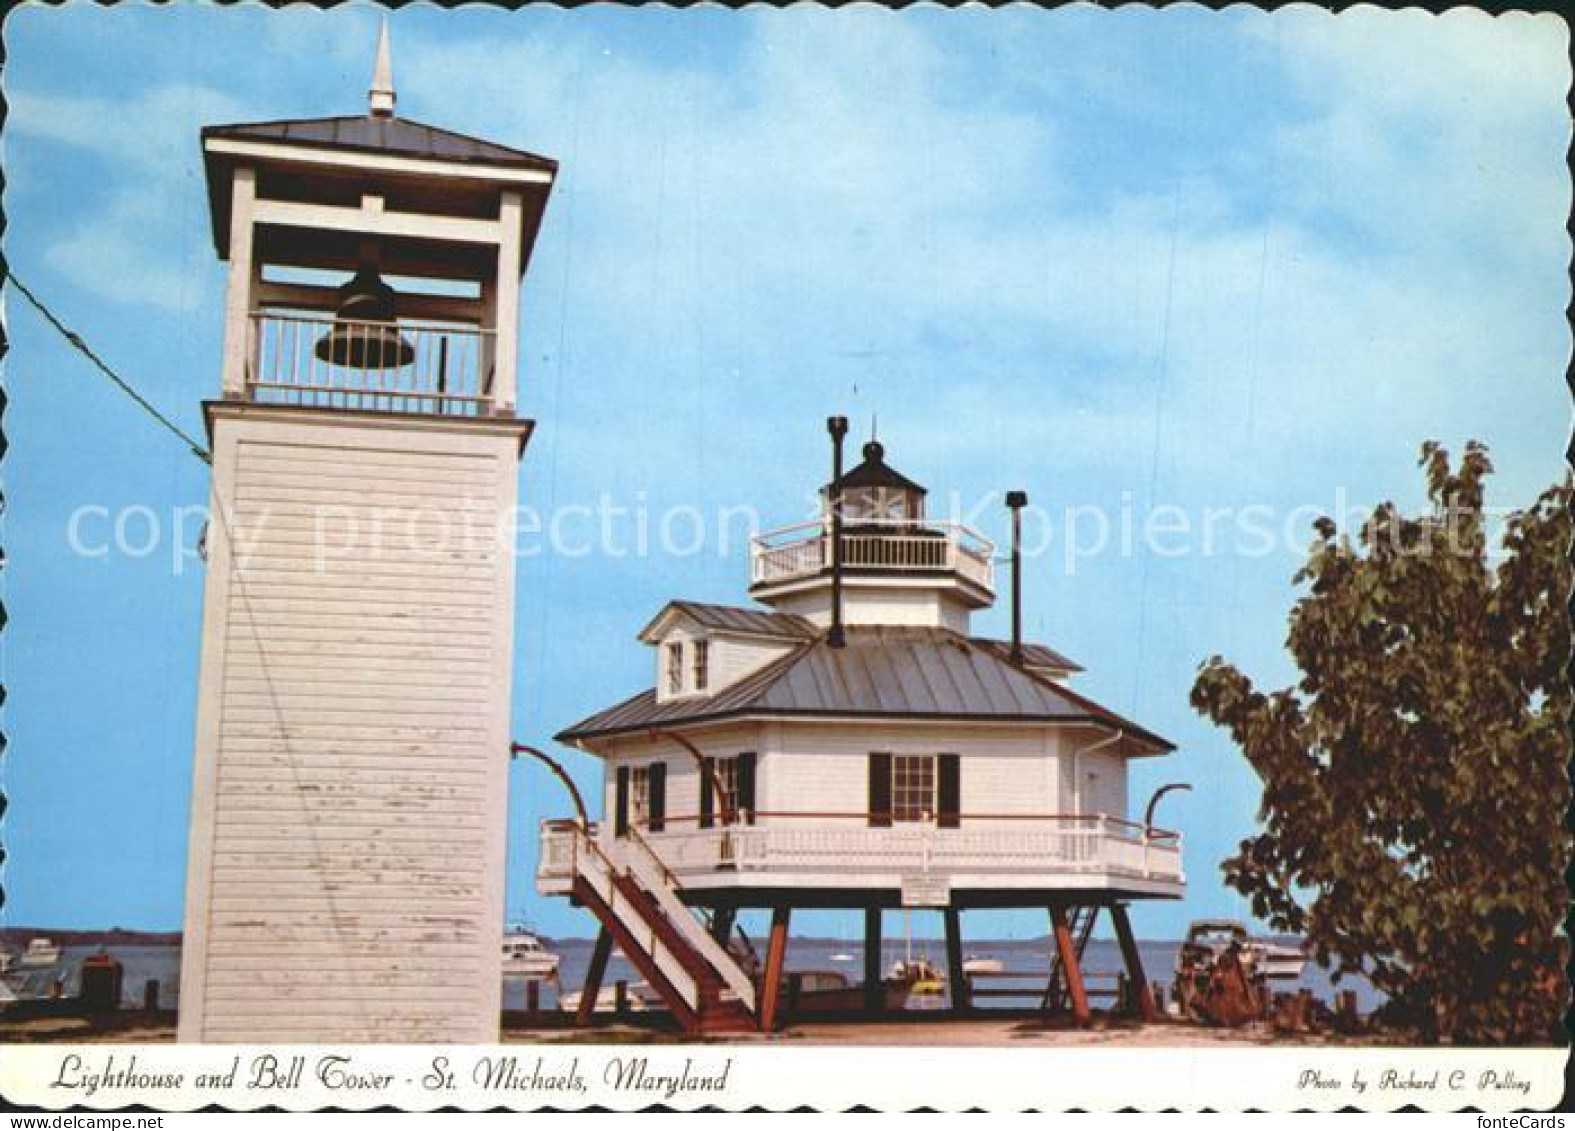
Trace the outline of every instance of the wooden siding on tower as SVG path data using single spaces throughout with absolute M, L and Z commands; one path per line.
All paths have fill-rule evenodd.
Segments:
M 212 522 L 182 1003 L 182 1039 L 231 1042 L 350 1041 L 450 1042 L 495 1040 L 498 1026 L 513 560 L 491 535 L 496 516 L 514 506 L 518 433 L 358 426 L 321 416 L 216 419 L 215 505 L 229 514 Z

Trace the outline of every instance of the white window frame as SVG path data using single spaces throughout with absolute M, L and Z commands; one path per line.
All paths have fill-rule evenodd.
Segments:
M 666 694 L 670 696 L 682 694 L 684 689 L 684 645 L 682 640 L 669 641 L 665 646 L 666 664 Z
M 890 792 L 892 823 L 925 823 L 935 820 L 937 811 L 939 779 L 938 774 L 939 756 L 934 754 L 894 754 L 890 756 L 892 778 Z
M 645 829 L 649 828 L 650 806 L 650 765 L 639 765 L 631 768 L 629 779 L 628 806 L 628 822 L 631 827 Z
M 704 639 L 698 639 L 692 642 L 691 650 L 692 652 L 691 663 L 694 691 L 706 691 L 709 685 L 710 653 L 709 641 Z
M 738 778 L 739 756 L 733 755 L 713 759 L 714 780 L 713 785 L 718 791 L 713 798 L 713 820 L 721 822 L 728 813 L 738 814 Z

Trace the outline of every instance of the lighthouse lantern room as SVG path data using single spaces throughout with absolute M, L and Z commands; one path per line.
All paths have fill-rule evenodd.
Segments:
M 532 423 L 515 417 L 520 287 L 556 171 L 553 160 L 399 117 L 385 24 L 365 114 L 206 127 L 201 134 L 216 253 L 229 264 L 220 398 L 205 403 L 213 465 L 180 1007 L 180 1039 L 211 1042 L 490 1041 L 498 1034 L 514 568 L 495 527 L 517 504 L 518 466 Z

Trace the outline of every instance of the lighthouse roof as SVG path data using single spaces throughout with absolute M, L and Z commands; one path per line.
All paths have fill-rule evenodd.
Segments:
M 571 726 L 556 737 L 562 742 L 635 734 L 650 729 L 750 718 L 848 719 L 1100 725 L 1122 730 L 1130 754 L 1156 754 L 1175 749 L 1172 743 L 1054 681 L 1011 664 L 996 642 L 975 640 L 939 627 L 858 626 L 848 628 L 845 648 L 831 648 L 823 635 L 801 644 L 791 652 L 731 686 L 709 695 L 659 701 L 651 689 Z
M 884 446 L 877 441 L 871 440 L 863 446 L 864 461 L 844 473 L 842 477 L 826 487 L 828 494 L 833 487 L 840 487 L 843 491 L 853 488 L 884 487 L 915 492 L 922 495 L 927 493 L 925 488 L 900 473 L 884 462 Z

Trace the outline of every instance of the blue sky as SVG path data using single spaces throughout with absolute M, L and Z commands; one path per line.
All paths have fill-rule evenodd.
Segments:
M 401 114 L 558 158 L 563 167 L 523 295 L 522 411 L 541 423 L 521 471 L 523 498 L 544 511 L 608 494 L 625 505 L 756 506 L 767 523 L 796 521 L 825 470 L 825 415 L 878 416 L 892 462 L 943 499 L 1023 486 L 1041 506 L 1275 508 L 1419 500 L 1418 444 L 1487 441 L 1498 467 L 1495 501 L 1523 504 L 1560 474 L 1567 427 L 1566 27 L 1553 16 L 1179 9 L 939 10 L 439 10 L 417 5 L 391 17 Z M 171 928 L 180 924 L 202 573 L 192 560 L 171 568 L 174 513 L 206 502 L 206 469 L 138 414 L 8 293 L 5 684 L 6 922 Z M 24 7 L 6 19 L 5 252 L 20 275 L 152 398 L 192 431 L 218 385 L 223 274 L 210 243 L 196 132 L 202 124 L 362 112 L 378 18 L 373 7 Z M 1219 882 L 1217 864 L 1253 826 L 1257 785 L 1236 751 L 1185 702 L 1198 662 L 1220 651 L 1267 685 L 1293 678 L 1282 648 L 1296 551 L 1099 554 L 1068 569 L 1055 543 L 1026 573 L 1026 630 L 1085 664 L 1078 687 L 1178 742 L 1180 754 L 1135 770 L 1134 806 L 1165 780 L 1193 782 L 1161 815 L 1187 832 L 1188 901 L 1137 911 L 1141 934 L 1170 935 L 1196 915 L 1245 913 Z M 538 556 L 521 561 L 515 667 L 517 735 L 531 742 L 644 685 L 650 663 L 632 635 L 668 597 L 741 602 L 748 569 L 737 540 L 730 553 L 643 560 Z M 565 805 L 534 768 L 514 769 L 509 910 L 554 933 L 590 933 L 585 914 L 532 894 L 535 822 Z M 69 516 L 85 504 L 129 511 L 128 534 L 161 534 L 154 552 L 81 558 L 67 548 Z M 1039 916 L 992 918 L 987 931 L 1042 934 Z M 1006 634 L 1004 607 L 980 617 L 981 630 Z M 570 755 L 583 781 L 598 767 Z

